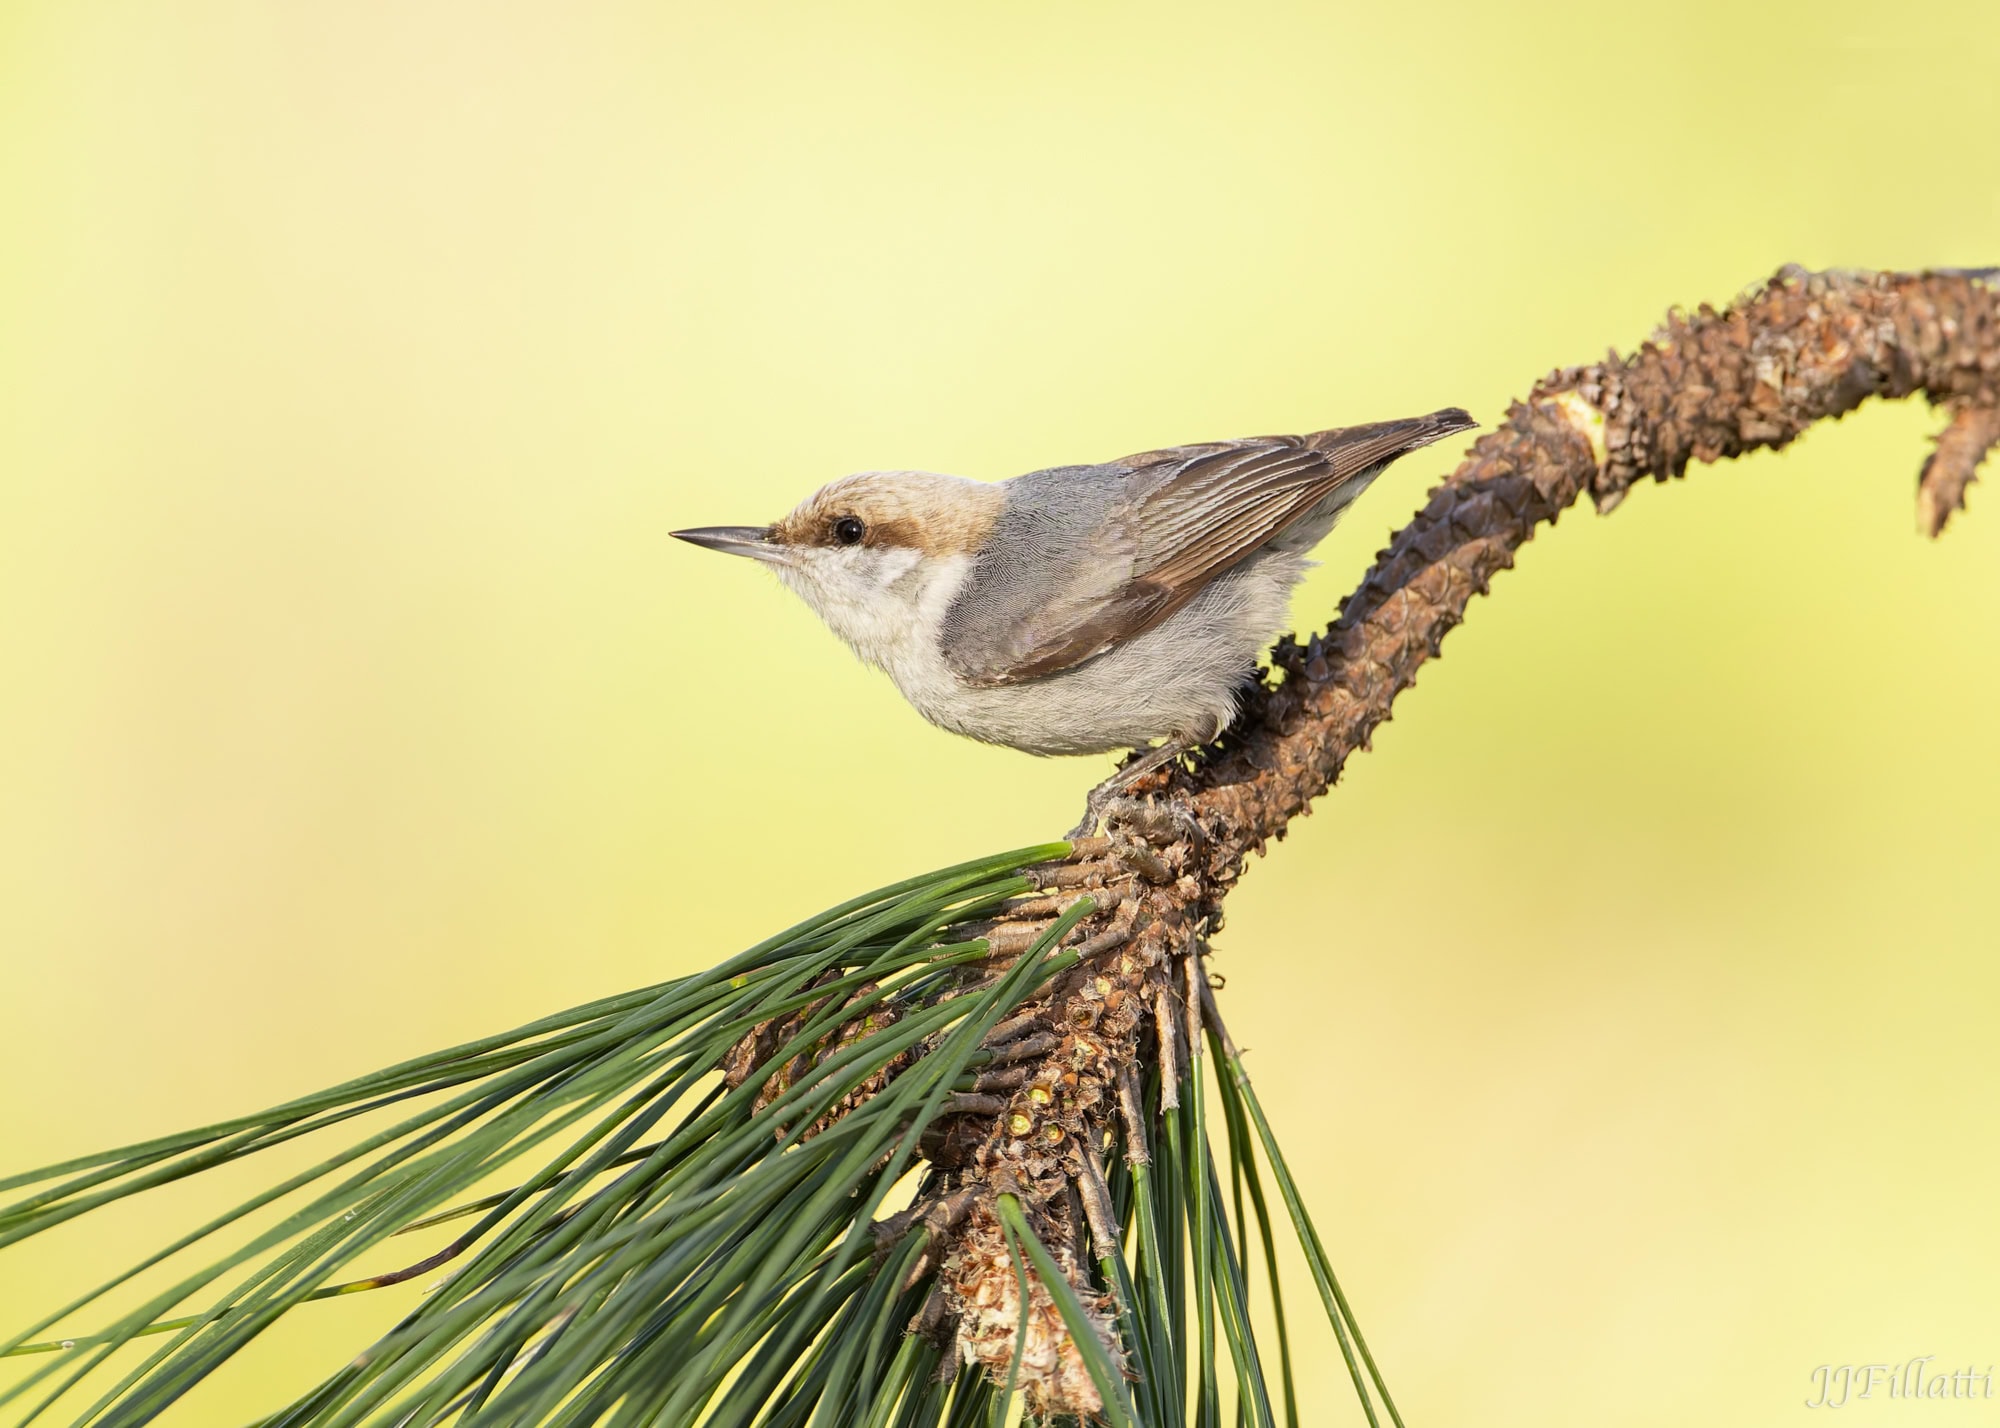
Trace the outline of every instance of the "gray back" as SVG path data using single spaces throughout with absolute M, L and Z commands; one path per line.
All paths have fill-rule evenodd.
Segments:
M 1072 667 L 1164 621 L 1215 579 L 1314 511 L 1351 496 L 1398 456 L 1474 425 L 1462 410 L 1446 409 L 1422 416 L 1293 436 L 1273 436 L 1161 449 L 1107 464 L 1051 468 L 1006 482 L 1007 503 L 943 627 L 943 655 L 955 675 L 973 684 L 990 686 L 1037 678 Z
M 940 642 L 954 671 L 984 684 L 983 674 L 1013 667 L 1030 656 L 1047 631 L 1076 617 L 1079 607 L 1102 601 L 1133 576 L 1137 551 L 1130 514 L 1135 495 L 1150 482 L 1117 464 L 1047 468 L 1006 481 L 1007 502 L 968 578 L 944 618 Z

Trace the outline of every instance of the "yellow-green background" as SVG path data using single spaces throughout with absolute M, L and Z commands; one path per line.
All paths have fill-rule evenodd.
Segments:
M 991 477 L 1179 441 L 1343 423 L 1462 403 L 1489 421 L 1541 371 L 1634 343 L 1669 304 L 1725 299 L 1782 262 L 1896 267 L 2000 261 L 2000 21 L 1989 2 L 1270 6 L 5 2 L 0 22 L 0 1172 L 223 1116 L 587 998 L 697 968 L 847 893 L 1063 829 L 1108 760 L 1040 762 L 931 731 L 762 572 L 671 542 L 677 526 L 766 520 L 843 471 L 908 465 Z M 1250 871 L 1217 949 L 1229 1008 L 1356 1304 L 1412 1425 L 1797 1422 L 1821 1362 L 2000 1362 L 2000 993 L 1994 864 L 2000 852 L 2000 496 L 1975 487 L 1970 518 L 1936 547 L 1913 534 L 1912 482 L 1931 419 L 1915 407 L 1871 410 L 1772 455 L 1640 492 L 1609 521 L 1576 512 L 1529 548 L 1317 814 Z M 393 1305 L 314 1307 L 171 1420 L 227 1425 L 352 1352 Z M 194 1214 L 192 1193 L 0 1260 L 5 1327 Z M 1436 451 L 1397 467 L 1331 541 L 1296 610 L 1320 621 L 1450 458 Z M 1356 1418 L 1329 1340 L 1315 1332 L 1304 1369 L 1313 1423 Z M 1995 1402 L 1855 1405 L 1874 1424 L 1992 1421 Z

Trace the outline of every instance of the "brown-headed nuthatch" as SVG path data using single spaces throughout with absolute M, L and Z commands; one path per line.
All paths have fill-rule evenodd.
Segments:
M 1105 464 L 1047 469 L 992 484 L 916 471 L 864 472 L 825 485 L 775 525 L 678 530 L 683 541 L 765 562 L 866 662 L 883 669 L 924 718 L 957 734 L 1038 754 L 1083 754 L 1162 743 L 1093 795 L 1092 820 L 1106 795 L 1221 733 L 1234 717 L 1240 690 L 1270 639 L 1286 625 L 1290 593 L 1310 564 L 1306 557 L 1369 482 L 1399 456 L 1475 426 L 1463 409 L 1444 409 L 1425 416 L 1291 436 L 1262 437 L 1150 451 Z

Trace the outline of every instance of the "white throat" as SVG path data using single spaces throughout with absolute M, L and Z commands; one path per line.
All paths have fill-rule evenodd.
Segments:
M 928 556 L 909 548 L 820 549 L 801 552 L 796 564 L 776 566 L 779 575 L 864 662 L 884 670 L 914 699 L 913 685 L 923 686 L 946 673 L 937 641 L 945 613 L 970 571 L 973 559 L 967 555 Z

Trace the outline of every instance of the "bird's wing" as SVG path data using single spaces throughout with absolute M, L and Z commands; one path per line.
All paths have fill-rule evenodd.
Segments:
M 944 657 L 956 676 L 978 686 L 1005 685 L 1070 669 L 1166 621 L 1212 581 L 1348 484 L 1377 472 L 1399 456 L 1475 425 L 1462 410 L 1448 409 L 1427 416 L 1326 431 L 1302 437 L 1276 436 L 1165 449 L 1133 455 L 1106 467 L 1036 474 L 1044 501 L 1011 503 L 945 623 Z M 1048 510 L 1065 506 L 1060 478 L 1083 478 L 1093 488 L 1080 519 L 1051 518 Z

